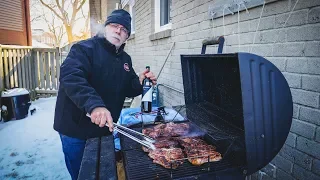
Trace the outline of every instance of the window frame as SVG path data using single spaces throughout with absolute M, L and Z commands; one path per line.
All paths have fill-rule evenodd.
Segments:
M 155 26 L 154 25 L 155 29 L 155 32 L 158 32 L 163 31 L 169 29 L 173 28 L 172 27 L 172 23 L 170 19 L 170 17 L 168 17 L 168 23 L 162 26 L 160 24 L 161 12 L 160 7 L 161 9 L 160 2 L 162 0 L 154 0 L 154 3 L 155 7 L 154 5 L 155 9 L 154 7 L 155 12 L 154 16 L 155 20 L 154 18 Z M 170 5 L 168 10 L 170 15 L 171 8 L 170 10 Z M 171 0 L 167 0 L 169 1 Z
M 135 0 L 121 0 L 121 4 L 122 8 L 125 8 L 125 6 L 128 6 L 130 17 L 131 15 L 131 34 L 134 34 L 135 32 L 135 14 L 134 15 L 133 17 L 133 13 L 135 13 L 135 9 L 134 10 L 135 6 L 134 8 L 135 2 Z
M 136 29 L 135 24 L 135 10 L 134 3 L 133 5 L 129 5 L 129 12 L 131 16 L 132 20 L 131 21 L 131 34 L 134 34 L 135 32 L 135 27 Z M 134 12 L 134 16 L 133 14 Z

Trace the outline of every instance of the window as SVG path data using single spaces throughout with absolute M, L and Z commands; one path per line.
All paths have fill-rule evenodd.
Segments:
M 124 10 L 128 11 L 130 14 L 132 19 L 131 22 L 131 34 L 134 34 L 135 30 L 135 9 L 134 4 L 135 6 L 135 0 L 122 0 L 121 3 L 122 6 Z
M 168 29 L 172 28 L 171 27 L 171 20 L 170 16 L 171 4 L 172 0 L 155 0 L 155 30 L 156 32 Z
M 129 7 L 129 12 L 132 18 L 131 25 L 131 34 L 134 34 L 135 30 L 135 9 L 134 5 L 130 6 Z

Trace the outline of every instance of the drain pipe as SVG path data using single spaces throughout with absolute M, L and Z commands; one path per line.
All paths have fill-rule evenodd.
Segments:
M 173 42 L 171 47 L 166 57 L 165 61 L 162 66 L 158 74 L 157 79 L 158 79 L 165 65 L 172 50 L 175 44 L 175 42 Z
M 164 63 L 163 64 L 158 74 L 157 79 L 158 79 L 165 65 L 172 50 L 175 44 L 175 42 L 173 42 L 169 52 L 168 53 Z M 170 89 L 183 94 L 184 92 L 180 90 L 177 89 L 165 84 L 158 84 L 156 88 L 158 89 L 159 86 L 163 86 Z
M 157 84 L 155 88 L 154 86 L 153 95 L 153 101 L 157 102 L 154 104 L 153 105 L 159 106 L 159 89 L 158 91 L 159 86 L 162 86 L 175 91 L 183 94 L 184 92 L 182 91 L 165 84 Z M 175 44 L 175 42 L 173 42 L 171 47 L 162 66 L 158 74 L 157 79 L 158 79 L 165 65 L 172 50 Z
M 178 89 L 172 87 L 165 84 L 157 84 L 157 88 L 158 90 L 159 86 L 163 86 L 169 89 L 173 90 L 182 94 L 184 94 L 184 92 Z

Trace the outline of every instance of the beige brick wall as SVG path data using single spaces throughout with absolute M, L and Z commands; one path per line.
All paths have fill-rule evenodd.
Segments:
M 163 34 L 154 34 L 154 28 L 153 24 L 154 12 L 153 0 L 140 0 L 135 3 L 136 13 L 136 32 L 133 38 L 127 41 L 126 50 L 132 57 L 136 71 L 142 71 L 146 65 L 150 65 L 153 72 L 158 73 L 173 42 L 175 42 L 175 46 L 159 78 L 159 82 L 173 88 L 160 87 L 161 101 L 164 105 L 171 105 L 184 104 L 182 78 L 180 62 L 180 54 L 199 54 L 201 50 L 201 43 L 203 39 L 214 36 L 225 35 L 225 40 L 224 52 L 237 52 L 241 51 L 254 53 L 262 56 L 274 63 L 284 74 L 291 88 L 294 104 L 294 115 L 292 127 L 286 143 L 277 157 L 262 171 L 247 179 L 320 179 L 320 118 L 320 34 L 320 0 L 299 0 L 284 28 L 282 28 L 297 0 L 281 0 L 266 4 L 262 13 L 262 17 L 259 25 L 259 19 L 263 6 L 249 9 L 249 14 L 244 11 L 240 12 L 239 35 L 238 37 L 238 14 L 225 16 L 224 21 L 222 17 L 212 21 L 208 17 L 208 7 L 215 1 L 205 0 L 188 0 L 184 1 L 172 0 L 172 27 L 171 36 L 150 41 L 150 37 L 163 37 Z M 206 52 L 217 53 L 217 47 L 209 47 Z M 256 33 L 258 23 L 259 27 Z
M 121 1 L 119 0 L 91 0 L 89 1 L 90 13 L 90 20 L 91 26 L 90 24 L 91 32 L 91 36 L 94 36 L 97 32 L 97 24 L 103 24 L 106 20 L 107 16 L 115 9 L 116 9 L 116 4 L 122 4 L 120 3 Z
M 107 16 L 114 10 L 116 9 L 116 4 L 118 4 L 116 3 L 121 4 L 120 1 L 121 0 L 101 0 L 101 8 L 102 6 L 101 13 L 102 18 L 105 22 Z

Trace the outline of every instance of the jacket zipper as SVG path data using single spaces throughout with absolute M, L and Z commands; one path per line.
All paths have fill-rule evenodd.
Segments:
M 116 59 L 117 63 L 116 64 L 118 65 L 117 70 L 119 70 L 120 73 L 121 71 L 121 67 L 120 69 L 121 61 L 119 57 L 118 50 L 116 50 Z M 119 74 L 120 79 L 119 77 L 120 80 L 118 84 L 117 82 L 117 97 L 115 98 L 119 99 L 119 94 L 120 96 L 119 91 L 120 93 L 120 87 L 122 79 L 122 73 Z

